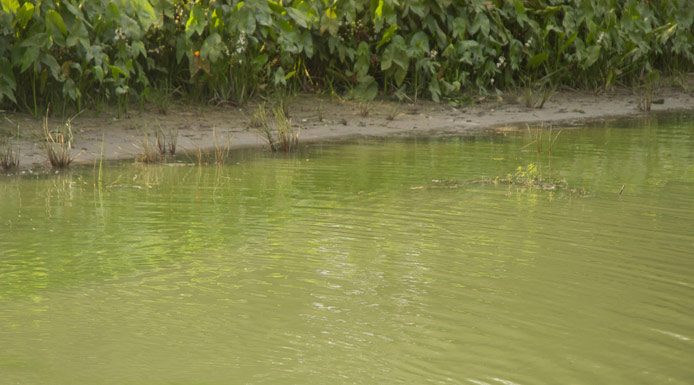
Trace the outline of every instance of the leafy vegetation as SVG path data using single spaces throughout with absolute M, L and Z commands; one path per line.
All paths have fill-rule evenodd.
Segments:
M 324 0 L 263 1 L 97 0 L 40 1 L 0 0 L 0 108 L 28 110 L 36 116 L 49 104 L 80 110 L 86 107 L 100 108 L 107 103 L 117 105 L 119 114 L 124 114 L 132 103 L 153 103 L 165 114 L 174 97 L 186 97 L 204 102 L 242 104 L 258 94 L 271 92 L 324 91 L 349 95 L 362 104 L 372 100 L 379 92 L 403 97 L 454 98 L 462 91 L 488 92 L 512 88 L 551 90 L 560 85 L 604 90 L 620 84 L 638 86 L 654 69 L 665 75 L 681 73 L 694 68 L 694 9 L 687 1 L 595 0 L 462 0 L 367 0 L 332 1 Z

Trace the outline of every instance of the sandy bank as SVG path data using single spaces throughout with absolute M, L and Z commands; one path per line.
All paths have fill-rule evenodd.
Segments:
M 288 105 L 293 124 L 301 126 L 301 142 L 361 136 L 365 137 L 422 134 L 463 134 L 493 128 L 541 122 L 572 125 L 590 120 L 620 116 L 644 115 L 637 108 L 638 97 L 629 90 L 620 90 L 607 94 L 597 95 L 593 93 L 564 91 L 555 93 L 542 109 L 525 108 L 518 97 L 506 95 L 502 98 L 490 97 L 466 107 L 453 107 L 443 103 L 421 102 L 413 104 L 379 101 L 372 102 L 367 116 L 363 116 L 357 103 L 336 98 L 312 95 L 292 97 Z M 178 131 L 178 153 L 184 157 L 186 152 L 192 155 L 198 149 L 208 149 L 214 146 L 213 127 L 216 127 L 218 140 L 223 143 L 229 134 L 233 136 L 231 147 L 236 148 L 266 145 L 255 129 L 249 127 L 249 121 L 256 107 L 174 105 L 166 115 L 153 111 L 132 111 L 122 119 L 116 119 L 112 113 L 88 111 L 73 119 L 72 128 L 75 139 L 73 156 L 80 154 L 76 162 L 91 163 L 99 159 L 103 137 L 105 159 L 135 159 L 140 154 L 143 128 L 149 126 L 151 130 L 160 126 L 165 130 L 173 129 Z M 14 149 L 20 151 L 20 169 L 40 168 L 49 166 L 38 140 L 43 124 L 43 119 L 35 119 L 26 115 L 5 113 L 0 124 L 1 134 L 16 133 L 19 124 L 19 138 L 10 139 Z M 694 96 L 679 89 L 661 89 L 654 99 L 662 99 L 663 104 L 653 104 L 653 111 L 694 110 Z M 49 128 L 62 124 L 60 119 L 51 119 Z M 387 119 L 394 109 L 398 110 L 393 120 Z

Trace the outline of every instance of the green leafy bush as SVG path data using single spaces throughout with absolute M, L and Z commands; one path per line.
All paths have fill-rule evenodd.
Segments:
M 468 89 L 485 92 L 542 82 L 584 88 L 601 88 L 638 83 L 652 69 L 665 74 L 691 70 L 694 65 L 694 9 L 686 1 L 596 0 L 491 0 L 354 0 L 344 1 L 314 0 L 274 1 L 82 0 L 26 2 L 15 0 L 0 0 L 0 105 L 4 108 L 26 109 L 36 115 L 49 104 L 81 108 L 115 102 L 123 112 L 132 101 L 149 102 L 161 87 L 180 91 L 175 94 L 210 101 L 242 104 L 258 93 L 281 88 L 311 91 L 323 89 L 349 93 L 361 102 L 371 100 L 378 92 L 420 95 L 436 100 Z

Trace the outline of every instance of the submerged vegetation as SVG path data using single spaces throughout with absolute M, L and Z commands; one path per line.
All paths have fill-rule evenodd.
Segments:
M 98 110 L 106 103 L 118 106 L 119 116 L 126 112 L 130 103 L 153 103 L 161 113 L 166 113 L 176 98 L 181 97 L 201 102 L 243 104 L 254 96 L 273 92 L 322 91 L 350 96 L 360 103 L 367 103 L 380 93 L 404 97 L 457 100 L 462 91 L 487 93 L 510 89 L 526 89 L 529 106 L 539 107 L 557 86 L 606 90 L 618 85 L 640 87 L 645 81 L 644 74 L 657 69 L 664 75 L 681 74 L 694 68 L 694 8 L 686 1 L 652 1 L 630 0 L 586 1 L 552 0 L 526 1 L 515 0 L 415 1 L 378 0 L 330 1 L 218 1 L 140 0 L 109 2 L 88 0 L 80 2 L 51 0 L 42 2 L 2 1 L 0 9 L 0 108 L 29 111 L 36 117 L 49 104 L 80 110 L 88 106 Z
M 548 191 L 564 190 L 579 196 L 585 196 L 586 192 L 585 188 L 572 188 L 565 179 L 556 179 L 544 177 L 541 170 L 537 165 L 531 163 L 526 166 L 518 166 L 514 172 L 509 174 L 504 178 L 496 177 L 492 179 L 486 179 L 476 180 L 471 183 L 490 183 L 496 185 L 501 184 L 505 184 L 518 186 L 531 189 L 536 189 Z

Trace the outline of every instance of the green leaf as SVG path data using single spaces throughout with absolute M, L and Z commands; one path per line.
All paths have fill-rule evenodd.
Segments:
M 185 30 L 186 37 L 190 38 L 195 32 L 199 35 L 202 35 L 206 26 L 207 22 L 205 14 L 203 10 L 197 4 L 191 10 L 189 17 L 186 23 Z
M 74 101 L 78 99 L 81 95 L 81 93 L 72 79 L 68 79 L 64 82 L 62 90 L 63 96 L 67 96 L 70 100 Z
M 419 31 L 413 35 L 410 41 L 410 46 L 413 50 L 421 55 L 429 53 L 429 46 L 428 35 L 422 31 Z
M 59 81 L 63 80 L 61 74 L 61 67 L 53 56 L 49 54 L 42 54 L 41 57 L 40 62 L 48 67 L 54 79 Z
M 16 88 L 16 82 L 12 68 L 12 63 L 6 58 L 0 58 L 0 103 L 5 96 L 14 103 L 16 103 L 15 95 L 14 95 Z
M 92 70 L 97 80 L 99 80 L 99 82 L 103 82 L 104 80 L 104 72 L 103 68 L 99 65 L 96 65 L 92 67 Z
M 478 32 L 481 32 L 483 36 L 488 36 L 490 29 L 490 23 L 488 17 L 483 13 L 478 13 L 475 18 L 474 23 L 469 27 L 470 32 L 474 34 Z
M 409 65 L 409 56 L 408 56 L 404 40 L 401 36 L 397 35 L 393 37 L 391 42 L 384 51 L 381 63 L 381 70 L 387 70 L 391 68 L 392 64 L 394 64 L 400 69 L 407 69 Z
M 141 41 L 133 41 L 131 45 L 133 52 L 133 57 L 137 59 L 138 56 L 147 57 L 147 55 L 144 43 Z
M 106 7 L 106 13 L 105 11 L 106 18 L 106 22 L 110 24 L 111 23 L 119 23 L 120 19 L 120 11 L 117 5 L 113 2 L 109 2 L 107 6 Z
M 530 69 L 535 69 L 545 62 L 549 57 L 549 53 L 540 53 L 533 56 L 528 60 L 527 64 Z
M 333 8 L 327 8 L 325 14 L 321 17 L 320 24 L 320 32 L 323 33 L 327 30 L 332 36 L 336 36 L 339 30 L 339 22 L 336 14 Z
M 356 56 L 356 60 L 354 66 L 354 72 L 357 72 L 360 77 L 366 75 L 370 67 L 371 57 L 371 53 L 367 43 L 363 41 L 359 45 L 357 49 Z
M 128 72 L 125 71 L 119 67 L 114 65 L 110 65 L 108 66 L 111 72 L 112 76 L 114 80 L 118 81 L 121 75 L 122 76 L 128 79 L 129 75 Z
M 285 13 L 286 11 L 284 7 L 279 3 L 274 1 L 268 1 L 268 5 L 273 12 L 279 15 L 281 15 Z
M 378 85 L 375 81 L 373 77 L 369 76 L 364 76 L 359 84 L 354 88 L 353 93 L 354 99 L 363 102 L 367 102 L 373 100 L 376 96 L 378 92 Z
M 463 39 L 466 31 L 467 25 L 468 24 L 467 20 L 461 17 L 458 17 L 453 20 L 453 37 L 456 38 Z
M 402 85 L 407 74 L 407 69 L 403 68 L 398 68 L 395 72 L 394 77 L 396 81 L 396 83 L 398 87 Z
M 274 74 L 274 78 L 273 81 L 275 86 L 282 85 L 286 86 L 286 80 L 284 71 L 282 67 L 280 67 L 282 66 L 278 67 Z
M 149 29 L 151 26 L 157 22 L 157 16 L 154 9 L 150 3 L 146 0 L 130 0 L 131 5 L 136 9 L 137 15 L 140 22 L 145 30 Z
M 22 6 L 17 12 L 17 17 L 15 20 L 15 24 L 19 24 L 23 30 L 25 29 L 29 21 L 32 19 L 34 11 L 34 5 L 29 2 L 25 2 Z
M 37 61 L 41 49 L 37 46 L 32 46 L 27 48 L 18 64 L 20 65 L 20 72 L 22 73 L 24 72 Z
M 308 24 L 311 20 L 310 16 L 305 13 L 301 10 L 293 7 L 287 7 L 286 10 L 288 15 L 300 26 L 304 28 L 308 28 Z
M 66 44 L 68 47 L 72 47 L 80 43 L 84 49 L 88 49 L 90 47 L 89 38 L 88 32 L 83 22 L 77 20 L 70 29 L 68 36 L 66 40 Z
M 376 47 L 377 49 L 381 47 L 383 45 L 389 42 L 397 30 L 397 25 L 392 25 L 384 32 L 382 37 Z
M 19 8 L 19 4 L 18 0 L 3 0 L 1 1 L 2 7 L 4 12 L 11 13 L 15 14 Z
M 216 62 L 222 53 L 223 45 L 221 36 L 217 33 L 214 33 L 206 38 L 200 50 L 200 57 L 210 60 L 212 63 Z
M 439 83 L 437 79 L 436 78 L 432 78 L 429 84 L 428 89 L 431 95 L 432 101 L 437 102 L 441 101 L 440 100 L 441 91 Z
M 558 55 L 556 56 L 560 56 L 575 40 L 578 35 L 578 32 L 575 32 L 562 44 L 558 52 Z
M 255 70 L 258 71 L 266 64 L 269 58 L 268 54 L 263 53 L 255 57 L 251 60 L 251 62 Z
M 54 10 L 50 10 L 46 12 L 46 17 L 47 25 L 52 25 L 60 31 L 63 35 L 67 35 L 67 29 L 62 17 L 59 13 Z
M 312 35 L 311 34 L 309 30 L 304 30 L 301 35 L 301 43 L 303 51 L 305 52 L 308 58 L 312 57 L 314 52 Z
M 598 60 L 600 55 L 601 47 L 600 45 L 593 45 L 589 47 L 588 47 L 586 51 L 586 54 L 584 64 L 584 68 L 587 68 L 591 66 Z

